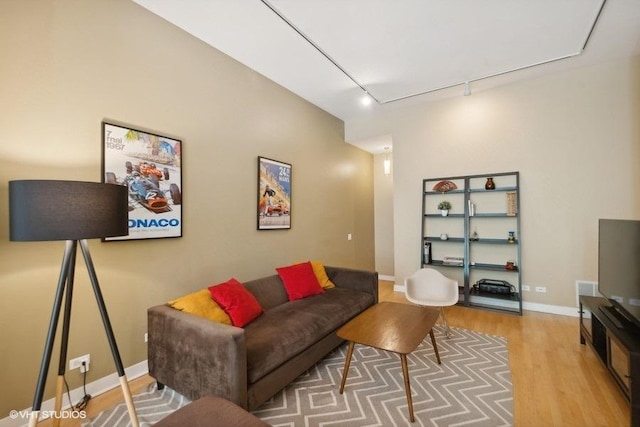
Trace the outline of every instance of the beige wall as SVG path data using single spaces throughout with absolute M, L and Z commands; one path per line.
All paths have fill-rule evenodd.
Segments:
M 0 198 L 7 200 L 7 181 L 17 179 L 62 179 L 99 181 L 101 120 L 108 119 L 183 139 L 184 238 L 109 243 L 89 242 L 125 366 L 145 360 L 146 308 L 234 276 L 242 281 L 275 273 L 274 267 L 312 258 L 329 264 L 374 269 L 372 156 L 344 142 L 342 122 L 127 0 L 33 1 L 12 0 L 0 2 Z M 63 251 L 62 242 L 24 243 L 8 241 L 7 203 L 0 204 L 0 290 L 0 384 L 0 418 L 7 416 L 9 410 L 27 408 L 31 403 Z M 257 231 L 256 226 L 256 179 L 258 154 L 293 164 L 293 223 L 291 231 Z M 115 371 L 82 262 L 76 278 L 69 357 L 91 353 L 90 383 Z M 67 375 L 71 388 L 80 386 L 80 372 L 74 370 Z M 53 375 L 49 376 L 47 398 L 52 396 Z M 347 233 L 353 233 L 354 241 L 347 241 Z M 56 370 L 55 354 L 51 374 Z
M 374 197 L 375 229 L 375 268 L 381 276 L 393 277 L 394 273 L 394 240 L 393 217 L 393 166 L 390 175 L 384 175 L 383 163 L 387 156 L 393 165 L 393 158 L 392 153 L 374 155 Z
M 524 284 L 547 287 L 547 294 L 529 292 L 524 294 L 524 302 L 571 307 L 575 306 L 575 279 L 597 280 L 597 231 L 598 217 L 640 219 L 640 56 L 628 59 L 575 70 L 483 91 L 475 91 L 471 97 L 459 97 L 345 123 L 347 141 L 392 133 L 394 149 L 394 238 L 395 276 L 398 283 L 420 266 L 420 242 L 421 180 L 427 178 L 520 170 L 521 184 L 522 271 Z M 377 229 L 386 225 L 376 224 Z

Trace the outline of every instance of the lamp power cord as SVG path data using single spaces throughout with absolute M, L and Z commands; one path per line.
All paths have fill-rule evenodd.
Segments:
M 91 395 L 87 393 L 86 389 L 87 371 L 86 366 L 86 362 L 82 361 L 83 373 L 83 396 L 77 404 L 73 405 L 70 393 L 69 386 L 66 380 L 66 377 L 64 377 L 64 381 L 65 385 L 70 406 L 71 409 L 75 411 L 84 411 L 86 408 L 89 402 L 92 397 Z

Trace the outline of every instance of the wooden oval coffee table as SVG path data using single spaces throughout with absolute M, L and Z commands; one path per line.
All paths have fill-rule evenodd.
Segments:
M 429 333 L 435 352 L 437 363 L 441 364 L 436 342 L 432 328 L 438 319 L 439 311 L 435 309 L 413 305 L 389 302 L 382 302 L 369 308 L 351 320 L 336 332 L 339 337 L 348 341 L 348 348 L 339 393 L 343 392 L 355 343 L 360 344 L 400 354 L 409 414 L 411 423 L 415 421 L 413 409 L 407 360 L 406 356 L 415 350 Z

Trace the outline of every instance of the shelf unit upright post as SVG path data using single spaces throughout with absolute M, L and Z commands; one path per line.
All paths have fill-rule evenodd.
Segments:
M 461 288 L 460 304 L 522 315 L 521 283 L 522 279 L 520 216 L 519 172 L 504 172 L 500 173 L 423 179 L 421 263 L 422 267 L 433 267 L 439 269 L 450 269 L 445 274 L 457 275 Z M 473 285 L 479 281 L 479 275 L 491 275 L 481 279 L 508 283 L 510 292 L 506 293 L 481 291 Z M 455 208 L 445 217 L 435 212 L 436 196 L 456 199 L 462 207 Z M 434 185 L 449 181 L 449 189 L 443 192 L 433 189 Z M 477 227 L 483 227 L 487 237 L 476 238 L 473 234 Z M 485 189 L 485 182 L 489 178 L 496 181 L 493 189 Z M 458 256 L 444 257 L 447 250 Z M 441 247 L 447 248 L 442 250 L 436 250 Z
M 464 279 L 463 286 L 463 295 L 464 297 L 463 302 L 465 306 L 469 306 L 471 298 L 471 288 L 470 284 L 471 270 L 471 247 L 470 242 L 471 230 L 469 206 L 470 196 L 469 179 L 465 177 L 464 182 L 464 239 L 464 253 L 463 257 L 465 261 L 463 264 L 463 275 Z

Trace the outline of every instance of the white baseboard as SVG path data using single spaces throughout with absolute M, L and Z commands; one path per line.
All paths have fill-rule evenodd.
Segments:
M 378 276 L 379 280 L 391 281 L 395 281 L 395 276 L 384 275 L 380 275 Z
M 114 371 L 114 373 L 87 384 L 86 385 L 86 392 L 94 397 L 120 386 L 119 376 Z M 147 360 L 145 360 L 125 369 L 126 376 L 129 381 L 142 376 L 148 373 L 148 367 Z M 20 427 L 28 425 L 28 417 L 14 417 L 8 416 L 0 420 L 0 427 Z M 71 401 L 75 403 L 81 400 L 84 395 L 84 390 L 82 386 L 70 391 Z M 54 411 L 55 397 L 42 403 L 41 407 L 41 411 Z M 63 411 L 70 408 L 66 391 L 63 397 Z M 20 414 L 29 414 L 31 407 L 22 410 L 15 408 Z
M 579 317 L 578 307 L 570 307 L 536 303 L 529 302 L 523 301 L 523 310 L 547 313 L 552 314 L 562 315 L 575 317 Z M 394 292 L 405 293 L 405 285 L 394 284 Z
M 540 312 L 552 314 L 564 315 L 574 317 L 579 317 L 579 309 L 576 307 L 561 306 L 545 304 L 526 302 L 526 300 L 523 304 L 523 308 L 524 310 Z

